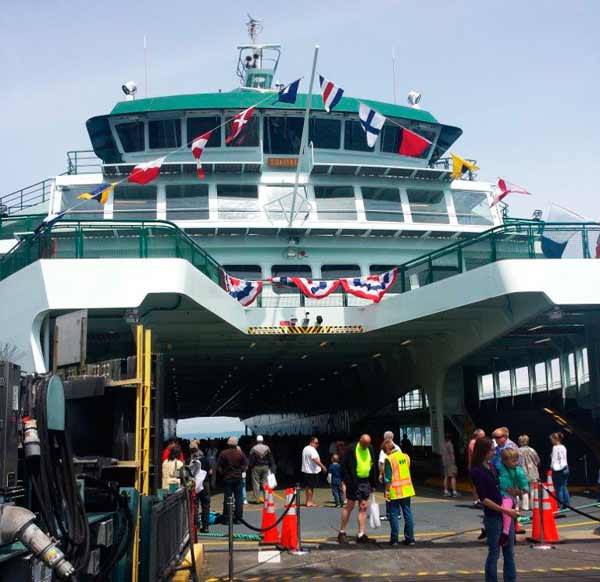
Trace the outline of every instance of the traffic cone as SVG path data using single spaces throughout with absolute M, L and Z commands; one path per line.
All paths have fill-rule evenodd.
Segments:
M 552 474 L 552 470 L 547 470 L 547 477 L 546 486 L 549 493 L 549 497 L 553 513 L 559 510 L 558 502 L 556 498 L 556 491 L 553 484 Z
M 527 538 L 531 541 L 534 541 L 540 538 L 540 532 L 541 524 L 539 506 L 539 491 L 540 483 L 534 482 L 532 488 L 531 501 L 532 513 L 531 520 L 532 528 L 532 532 L 530 538 Z
M 544 543 L 558 543 L 560 540 L 549 497 L 548 492 L 544 489 L 542 484 L 538 483 L 534 489 L 534 507 L 532 521 L 532 534 L 529 540 L 535 542 L 540 542 L 543 540 Z M 539 504 L 539 496 L 542 495 L 542 514 L 540 517 Z M 543 528 L 543 539 L 542 537 L 542 529 Z
M 279 539 L 278 528 L 273 526 L 277 520 L 275 513 L 275 506 L 273 498 L 273 491 L 266 484 L 264 487 L 265 494 L 265 498 L 262 515 L 261 529 L 266 530 L 267 531 L 263 531 L 261 544 L 279 544 Z
M 289 509 L 283 519 L 282 525 L 281 542 L 280 546 L 284 549 L 289 550 L 299 550 L 297 525 L 296 500 L 292 504 L 292 499 L 294 495 L 294 490 L 291 488 L 287 488 L 285 492 L 286 494 L 285 509 Z

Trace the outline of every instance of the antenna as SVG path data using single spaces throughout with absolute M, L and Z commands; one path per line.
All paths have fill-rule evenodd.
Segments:
M 147 99 L 148 95 L 148 74 L 147 51 L 147 39 L 145 33 L 143 37 L 144 60 L 144 71 L 145 91 L 145 95 L 144 95 Z
M 396 62 L 395 47 L 392 47 L 392 68 L 393 90 L 393 94 L 394 104 L 397 104 L 396 75 Z
M 256 44 L 257 37 L 259 33 L 261 33 L 263 29 L 263 24 L 262 26 L 263 19 L 259 19 L 253 18 L 249 13 L 247 15 L 249 20 L 246 24 L 247 26 L 249 37 L 253 44 Z

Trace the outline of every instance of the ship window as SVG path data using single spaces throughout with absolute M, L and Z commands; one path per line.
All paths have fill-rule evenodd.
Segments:
M 209 219 L 208 185 L 204 184 L 182 184 L 180 185 L 166 185 L 166 206 L 167 212 L 166 216 L 168 220 L 186 220 Z
M 238 278 L 246 280 L 250 280 L 254 281 L 262 279 L 262 271 L 260 265 L 224 265 L 223 268 L 228 275 Z
M 567 372 L 566 377 L 568 386 L 572 386 L 576 385 L 577 381 L 577 373 L 575 365 L 575 353 L 570 353 L 567 357 Z
M 396 188 L 374 187 L 362 187 L 362 193 L 366 217 L 370 221 L 383 221 L 402 222 L 404 219 L 401 203 L 399 190 Z
M 458 223 L 471 225 L 489 225 L 493 224 L 490 208 L 486 194 L 478 192 L 462 191 L 453 191 L 452 194 Z
M 498 373 L 498 384 L 499 394 L 498 392 L 499 397 L 510 396 L 511 394 L 511 385 L 510 370 L 505 370 Z
M 346 150 L 363 151 L 374 151 L 374 149 L 367 146 L 366 135 L 359 121 L 346 119 L 344 133 L 345 138 L 344 147 Z
M 381 152 L 398 153 L 400 145 L 400 136 L 402 128 L 395 124 L 388 121 L 386 121 L 382 129 L 381 138 Z M 419 135 L 432 142 L 434 141 L 436 136 L 434 132 L 425 129 L 421 127 L 417 128 L 409 125 L 405 120 L 398 120 L 399 125 L 413 131 Z M 424 159 L 428 157 L 431 149 L 430 145 L 418 158 Z
M 535 385 L 535 391 L 544 391 L 547 389 L 547 385 L 546 366 L 545 362 L 541 362 L 536 364 L 534 368 Z
M 225 145 L 229 147 L 255 147 L 259 145 L 259 118 L 255 112 L 246 124 L 238 136 L 230 143 Z M 226 125 L 226 135 L 229 135 L 231 131 L 232 125 L 231 121 L 234 117 L 228 117 Z
M 92 186 L 71 188 L 62 188 L 61 210 L 71 209 L 76 206 L 76 208 L 65 214 L 65 218 L 84 220 L 99 220 L 103 219 L 103 207 L 99 202 L 94 200 L 83 201 L 77 198 L 81 193 L 88 192 L 98 186 L 96 185 Z
M 323 265 L 321 268 L 321 278 L 324 280 L 335 280 L 340 278 L 361 277 L 361 268 L 357 265 L 350 265 L 340 264 L 338 265 Z M 334 293 L 342 293 L 342 288 L 341 285 Z
M 589 370 L 588 351 L 587 347 L 583 347 L 581 351 L 581 366 L 579 382 L 582 383 L 589 382 Z
M 292 203 L 294 200 L 292 184 L 287 186 L 261 186 L 261 196 L 263 203 L 263 207 L 268 219 L 272 221 L 283 220 L 289 220 Z M 306 198 L 305 186 L 299 186 L 297 192 L 294 204 L 294 209 L 295 219 L 303 221 L 307 219 L 311 211 L 311 207 Z
M 487 374 L 485 375 L 479 376 L 479 394 L 480 400 L 494 398 L 494 383 L 492 374 Z
M 116 125 L 116 130 L 124 152 L 128 153 L 131 152 L 142 151 L 145 149 L 144 128 L 144 122 L 128 122 L 126 123 L 121 123 Z
M 289 154 L 298 155 L 299 151 L 302 131 L 303 121 L 302 117 L 272 116 L 266 116 L 263 121 L 263 148 L 265 153 L 272 154 Z
M 370 265 L 370 275 L 377 275 L 391 270 L 396 266 L 392 265 Z M 388 293 L 401 293 L 401 282 L 400 275 L 398 275 L 394 284 L 389 290 Z
M 154 149 L 177 148 L 181 146 L 181 119 L 165 119 L 163 120 L 153 120 L 149 121 L 149 148 Z
M 428 407 L 428 401 L 427 397 L 421 389 L 414 389 L 398 399 L 398 410 L 402 412 L 403 411 L 424 409 L 424 408 Z
M 312 142 L 315 148 L 326 149 L 339 149 L 341 137 L 341 119 L 311 118 L 309 125 L 309 142 Z
M 449 223 L 449 219 L 447 209 L 444 192 L 440 190 L 414 190 L 408 189 L 407 194 L 410 205 L 413 222 L 418 223 Z
M 206 147 L 221 147 L 221 130 L 220 126 L 222 121 L 220 116 L 207 116 L 205 117 L 191 117 L 186 120 L 187 138 L 187 142 L 188 148 L 191 148 L 191 143 L 193 140 L 206 132 L 213 130 Z
M 317 207 L 317 213 L 320 220 L 332 221 L 349 220 L 356 220 L 357 216 L 356 211 L 354 195 L 354 190 L 352 186 L 315 186 L 314 190 Z
M 523 366 L 515 369 L 516 394 L 520 394 L 529 393 L 530 387 L 529 370 L 528 366 Z
M 249 220 L 258 218 L 260 216 L 258 202 L 258 188 L 256 185 L 244 184 L 240 185 L 232 184 L 219 184 L 217 188 L 218 214 L 219 219 L 234 220 Z
M 272 277 L 280 277 L 284 276 L 289 277 L 293 276 L 307 278 L 312 278 L 312 271 L 310 266 L 306 265 L 272 265 Z M 294 287 L 290 287 L 278 285 L 273 285 L 272 288 L 273 293 L 278 295 L 293 294 L 298 294 L 298 289 Z
M 560 362 L 560 358 L 555 358 L 550 361 L 551 383 L 550 381 L 549 389 L 558 389 L 562 388 L 561 369 Z
M 115 187 L 114 193 L 113 212 L 115 217 L 126 219 L 152 219 L 156 218 L 157 191 L 155 186 L 136 186 L 127 185 Z

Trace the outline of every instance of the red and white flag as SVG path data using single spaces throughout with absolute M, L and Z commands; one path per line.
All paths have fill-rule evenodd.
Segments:
M 148 184 L 159 176 L 161 167 L 166 157 L 167 156 L 139 164 L 133 168 L 128 177 L 128 181 L 131 182 L 143 185 Z
M 528 195 L 532 194 L 524 188 L 515 184 L 509 182 L 499 177 L 497 187 L 499 191 L 494 197 L 490 207 L 494 206 L 501 201 L 508 195 L 513 193 Z
M 411 157 L 420 157 L 425 152 L 432 142 L 412 131 L 405 128 L 400 128 L 399 142 L 399 147 L 398 154 Z
M 197 166 L 197 176 L 200 180 L 205 178 L 205 172 L 201 164 L 200 159 L 209 140 L 213 131 L 211 130 L 195 138 L 192 142 L 191 146 L 191 150 L 192 154 L 196 160 Z
M 231 121 L 230 133 L 226 138 L 226 144 L 229 144 L 238 137 L 244 128 L 251 118 L 255 110 L 255 107 L 251 107 L 247 109 L 234 116 Z

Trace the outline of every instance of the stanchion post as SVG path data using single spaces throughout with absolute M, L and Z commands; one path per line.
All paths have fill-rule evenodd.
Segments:
M 233 514 L 234 508 L 233 494 L 230 494 L 227 499 L 228 517 L 228 538 L 229 560 L 229 581 L 232 582 L 234 579 L 234 558 L 233 554 L 234 550 Z
M 301 519 L 300 510 L 301 506 L 300 491 L 301 491 L 300 484 L 297 484 L 295 488 L 295 495 L 297 526 L 297 531 L 298 545 L 297 549 L 291 551 L 288 553 L 295 555 L 304 555 L 310 552 L 307 548 L 303 548 L 301 538 Z

